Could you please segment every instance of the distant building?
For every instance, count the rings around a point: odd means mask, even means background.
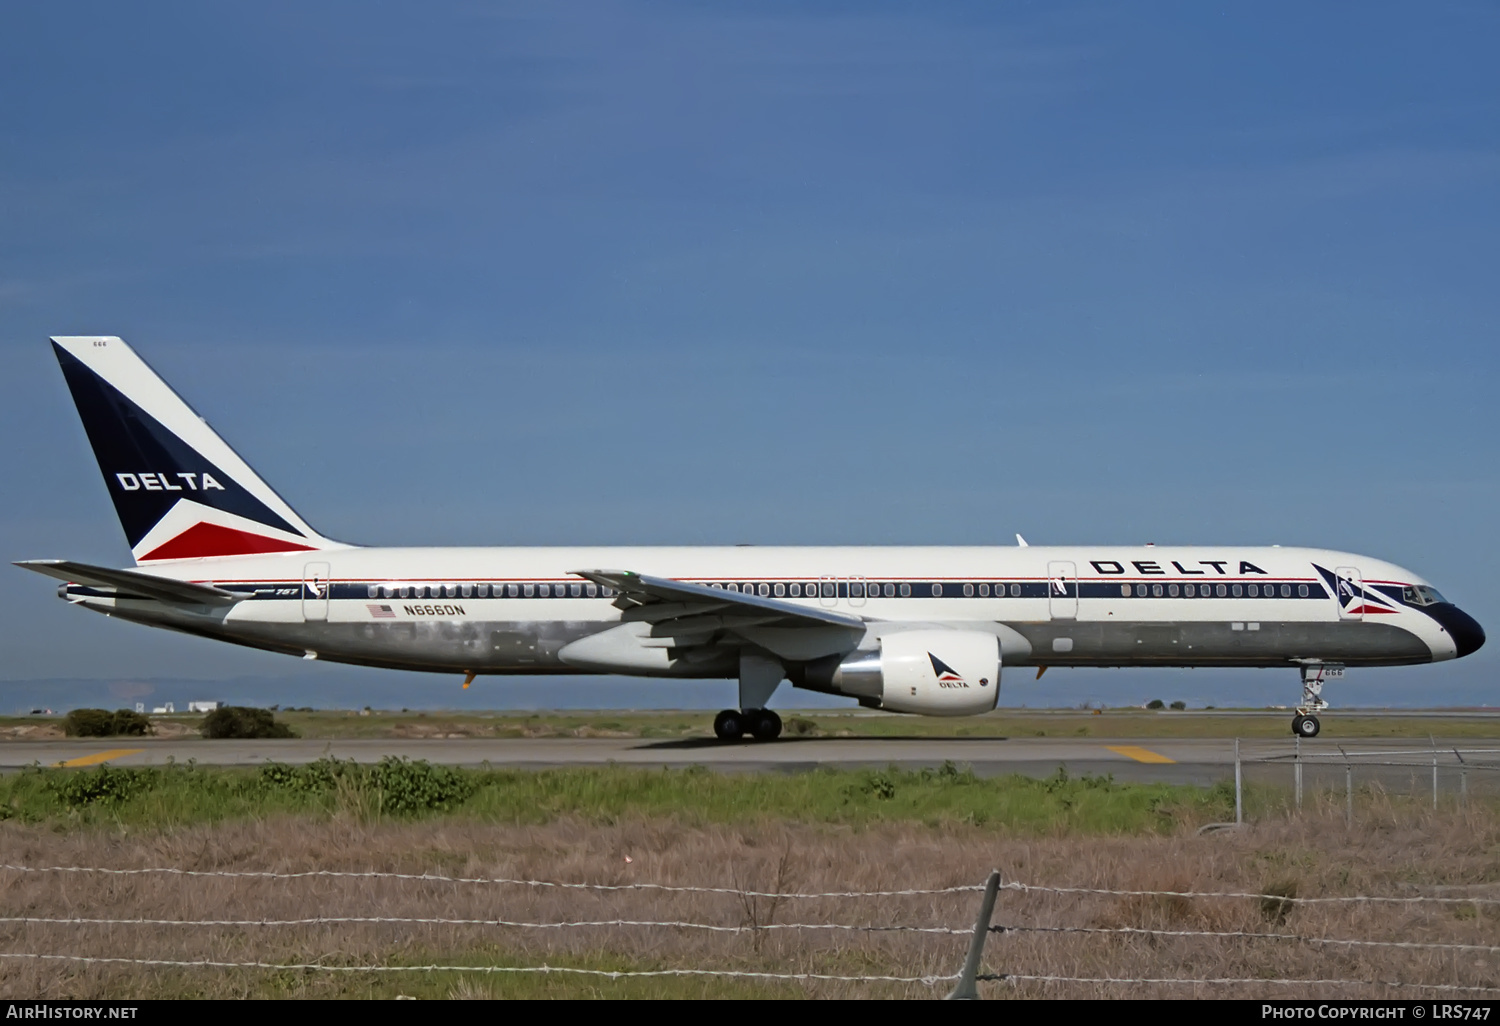
[[[188,705],[188,711],[206,713],[214,711],[220,708],[222,704],[220,701],[215,700],[213,701],[190,701]]]
[[[175,706],[173,702],[168,702],[152,709],[152,714],[175,714]]]

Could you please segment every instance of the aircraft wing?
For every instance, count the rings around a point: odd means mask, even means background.
[[[627,611],[627,618],[655,623],[704,617],[725,621],[725,626],[740,624],[768,627],[833,627],[864,630],[864,621],[857,616],[823,608],[810,608],[779,599],[723,590],[702,585],[643,575],[630,571],[608,570],[577,570],[571,572],[619,593],[614,605]]]
[[[99,567],[67,560],[29,560],[13,564],[66,582],[113,589],[123,594],[179,604],[202,605],[232,605],[248,596],[211,586],[159,577],[137,571]]]

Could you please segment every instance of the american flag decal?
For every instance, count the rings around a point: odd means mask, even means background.
[[[373,618],[395,618],[396,615],[391,606],[379,604],[368,604],[367,608]]]

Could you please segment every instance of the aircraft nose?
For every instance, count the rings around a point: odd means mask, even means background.
[[[1431,615],[1445,628],[1453,639],[1456,647],[1456,657],[1462,657],[1472,653],[1482,647],[1486,640],[1485,632],[1477,621],[1454,605],[1445,603],[1434,606],[1430,610]]]

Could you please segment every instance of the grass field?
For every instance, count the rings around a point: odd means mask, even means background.
[[[1381,982],[1500,988],[1494,905],[1471,900],[1500,898],[1500,818],[1489,804],[1435,813],[1371,794],[1347,828],[1337,801],[1314,801],[1302,817],[1268,817],[1247,830],[1198,835],[1192,810],[1213,812],[1214,795],[1189,798],[1164,826],[1154,817],[1056,819],[1051,825],[930,816],[913,802],[874,793],[850,798],[859,816],[832,814],[827,803],[769,814],[686,780],[675,797],[700,803],[680,814],[626,802],[614,813],[585,797],[601,780],[574,775],[571,800],[551,814],[500,815],[485,805],[413,816],[384,814],[347,794],[328,806],[295,813],[268,804],[227,818],[162,821],[120,802],[110,815],[66,812],[0,821],[0,847],[9,865],[187,869],[202,872],[385,872],[629,886],[643,883],[722,888],[720,893],[577,889],[369,877],[201,877],[0,871],[0,890],[9,919],[0,924],[0,952],[317,966],[299,969],[73,963],[19,959],[0,961],[0,995],[7,998],[340,997],[934,997],[951,983],[790,982],[686,976],[630,978],[405,970],[409,966],[554,967],[624,971],[710,970],[838,975],[946,976],[961,964],[978,902],[976,893],[776,900],[751,893],[934,888],[979,884],[993,867],[1009,882],[1125,890],[1264,892],[1301,898],[1349,895],[1458,896],[1451,904],[1302,904],[1296,902],[1002,891],[984,969],[1016,975],[1159,979],[1231,978],[1265,982],[1196,985],[1014,982],[982,984],[985,997],[1471,998],[1485,995],[1417,990]],[[1446,950],[1315,944],[1287,937],[1470,945]],[[951,789],[978,805],[996,796],[962,780],[932,780],[925,799]],[[1172,930],[1149,935],[1062,932],[1058,930]],[[900,932],[896,926],[950,928],[958,934]],[[796,924],[840,924],[868,930],[797,929]],[[1275,983],[1298,979],[1349,980],[1347,985]],[[331,972],[374,965],[398,972]],[[1052,797],[1087,797],[1064,788]]]
[[[1249,828],[1200,834],[1199,828],[1233,818],[1233,789],[1122,783],[1107,777],[977,777],[964,767],[744,774],[614,767],[543,770],[460,769],[391,760],[371,766],[325,760],[305,766],[31,769],[0,776],[0,861],[11,866],[299,873],[318,871],[515,878],[612,886],[649,883],[722,889],[717,893],[570,889],[369,877],[201,877],[0,871],[0,998],[444,998],[537,997],[662,998],[937,997],[952,983],[539,973],[537,967],[628,973],[712,971],[942,978],[958,969],[978,903],[974,892],[865,898],[767,899],[754,891],[892,890],[977,885],[994,866],[1010,881],[1123,890],[1267,892],[1301,898],[1355,895],[1460,897],[1449,904],[1303,904],[1292,901],[1002,892],[984,965],[1013,979],[981,986],[989,997],[1485,998],[1500,992],[1500,801],[1472,792],[1465,805],[1449,792],[1431,809],[1423,776],[1406,795],[1361,782],[1347,826],[1343,790],[1310,788],[1299,813],[1286,787],[1251,779],[1244,794]],[[789,732],[838,736],[1283,737],[1285,714],[1221,716],[1120,712],[1007,713],[956,722],[863,714],[785,714]],[[706,736],[707,716],[688,712],[464,715],[292,713],[282,715],[306,737],[559,736]],[[1329,717],[1358,736],[1495,736],[1495,719]],[[1170,980],[1235,979],[1233,984],[1035,982],[1019,976]],[[162,733],[187,734],[197,717],[161,720]],[[89,963],[4,956],[47,955],[140,961]],[[1416,990],[1412,985],[1495,988],[1494,992]],[[959,933],[896,932],[895,926],[951,929]],[[278,968],[160,962],[260,963]]]
[[[479,822],[541,825],[564,817],[592,824],[670,817],[685,823],[757,824],[790,819],[803,823],[863,828],[878,823],[987,826],[1022,833],[1148,833],[1223,819],[1233,809],[1230,791],[1158,784],[1124,784],[1105,777],[1069,778],[1063,771],[1043,781],[1019,776],[983,778],[950,763],[935,770],[820,770],[791,774],[726,774],[695,767],[677,770],[581,768],[536,771],[462,769],[389,759],[373,766],[326,760],[303,766],[271,765],[242,769],[174,765],[162,768],[35,769],[0,777],[0,819],[75,828],[158,829],[293,814],[320,820],[346,815],[365,822],[449,816]]]
[[[954,719],[890,715],[870,712],[782,711],[787,734],[803,736],[925,737],[974,737],[1229,738],[1290,737],[1290,711],[1257,711],[1230,715],[1199,711],[1185,713],[1132,710],[1076,711],[1001,710],[978,717]],[[276,716],[304,738],[585,737],[689,738],[713,736],[711,711],[601,711],[514,713],[300,711],[280,710]],[[1336,710],[1323,716],[1324,736],[1348,738],[1409,737],[1471,738],[1500,736],[1500,718],[1462,715],[1414,716],[1370,714],[1342,715]],[[0,717],[0,740],[61,736],[60,720],[40,717]],[[189,735],[196,732],[201,716],[153,716],[159,735]]]

